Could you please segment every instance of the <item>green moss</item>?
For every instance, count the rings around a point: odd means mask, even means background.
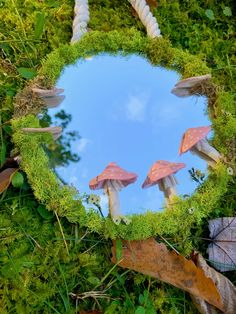
[[[107,33],[103,33],[96,31],[85,34],[78,44],[76,43],[72,45],[63,45],[58,49],[52,52],[48,58],[43,62],[42,67],[39,72],[39,75],[45,77],[45,80],[50,80],[50,84],[54,84],[57,79],[61,74],[63,68],[67,65],[75,63],[78,59],[82,59],[88,56],[94,55],[105,52],[109,54],[116,54],[120,51],[122,54],[135,53],[140,53],[144,50],[147,39],[134,29],[133,29],[122,32],[114,31]]]

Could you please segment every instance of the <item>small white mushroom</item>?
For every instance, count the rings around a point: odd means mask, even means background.
[[[106,180],[106,182],[104,185],[104,190],[105,194],[107,194],[109,202],[109,206],[110,214],[113,220],[116,224],[119,224],[121,221],[122,215],[120,207],[120,204],[119,193],[123,187],[124,187],[120,181],[110,180]]]

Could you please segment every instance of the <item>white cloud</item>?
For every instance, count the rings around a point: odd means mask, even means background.
[[[147,97],[143,97],[142,95],[138,96],[129,96],[129,98],[128,103],[127,103],[125,108],[126,114],[126,116],[128,120],[140,122],[144,121],[146,114],[147,101]]]
[[[88,139],[86,138],[81,138],[79,141],[77,148],[78,153],[80,153],[84,152],[88,145],[89,144],[92,142]]]
[[[93,57],[91,56],[89,56],[84,58],[86,59],[84,60],[91,61],[93,60]]]
[[[78,178],[75,176],[71,176],[69,179],[69,184],[71,184],[75,186],[78,184]]]

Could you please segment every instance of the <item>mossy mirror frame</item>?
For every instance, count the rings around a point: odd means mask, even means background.
[[[52,136],[39,134],[27,135],[20,130],[24,127],[39,127],[39,121],[36,115],[42,108],[42,104],[32,96],[31,87],[36,85],[42,88],[49,88],[54,86],[64,67],[86,57],[103,53],[115,55],[119,54],[123,55],[136,54],[148,59],[153,66],[161,66],[179,72],[182,78],[207,74],[211,72],[204,61],[199,57],[182,50],[172,47],[170,42],[164,38],[150,39],[133,29],[122,32],[116,31],[106,32],[93,31],[84,35],[78,43],[72,45],[66,44],[51,52],[43,62],[36,78],[30,82],[17,96],[15,102],[15,114],[12,124],[14,132],[13,139],[16,150],[20,153],[22,161],[21,166],[26,173],[36,198],[50,210],[56,212],[58,216],[67,218],[69,222],[76,223],[102,235],[106,238],[122,238],[128,240],[139,240],[158,235],[166,235],[186,238],[191,232],[191,228],[197,225],[213,211],[221,196],[227,191],[227,187],[230,177],[227,173],[227,165],[220,163],[215,169],[210,171],[208,179],[189,199],[179,199],[177,204],[161,213],[155,212],[147,212],[145,214],[133,215],[131,225],[115,225],[110,218],[103,219],[93,210],[86,212],[80,201],[74,199],[76,192],[73,188],[61,185],[57,180],[54,173],[48,168],[48,159],[41,144],[52,141]],[[224,125],[222,121],[215,121],[212,107],[207,109],[215,131],[216,144],[227,137],[227,131],[224,132]],[[216,88],[217,107],[223,110],[232,99],[229,93],[225,92],[220,88]]]

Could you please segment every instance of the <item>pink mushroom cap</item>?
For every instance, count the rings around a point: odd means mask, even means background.
[[[134,173],[128,172],[120,167],[114,162],[112,162],[108,164],[108,165],[101,174],[100,174],[91,180],[89,184],[90,189],[94,190],[103,188],[106,182],[106,180],[115,180],[119,181],[125,186],[135,182],[137,179],[137,175]]]
[[[187,130],[183,135],[180,146],[179,151],[179,155],[180,155],[186,152],[194,146],[197,142],[206,137],[209,132],[211,131],[211,127],[209,126],[202,126],[204,127],[191,128],[187,129]]]
[[[142,183],[142,188],[147,188],[156,184],[160,180],[170,175],[175,173],[186,166],[184,163],[177,163],[160,160],[158,161],[156,161],[152,166],[143,184]]]

